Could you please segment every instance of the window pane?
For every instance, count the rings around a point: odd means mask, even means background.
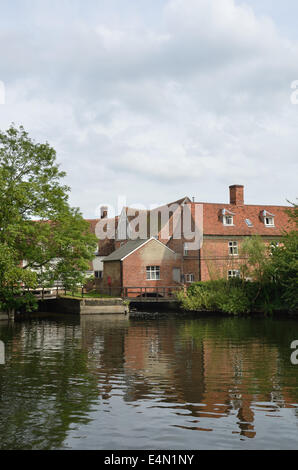
[[[238,243],[237,241],[231,242],[233,241],[229,242],[229,254],[232,255],[238,255]]]
[[[233,225],[233,216],[224,216],[224,220],[223,218],[224,225]]]
[[[159,280],[160,278],[160,267],[158,266],[149,266],[146,268],[147,272],[147,280]]]

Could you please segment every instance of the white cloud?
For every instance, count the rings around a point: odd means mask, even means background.
[[[295,199],[297,169],[296,142],[298,107],[291,104],[291,82],[298,78],[297,43],[282,36],[270,18],[257,17],[247,4],[236,5],[234,0],[169,0],[164,9],[156,13],[161,19],[158,25],[145,25],[142,17],[129,23],[127,15],[121,21],[121,11],[114,22],[104,15],[90,13],[87,20],[74,13],[70,22],[64,23],[48,10],[47,17],[39,10],[31,24],[32,28],[14,30],[12,25],[0,34],[1,69],[6,86],[7,104],[0,108],[0,128],[7,127],[11,121],[24,125],[37,139],[50,141],[57,149],[59,161],[68,174],[67,183],[72,186],[72,203],[81,207],[86,215],[92,216],[99,202],[113,200],[116,194],[125,194],[132,200],[147,203],[176,199],[186,194],[196,195],[199,200],[221,201],[227,197],[228,184],[241,183],[247,185],[247,200],[252,203],[284,203],[286,198]],[[66,18],[67,3],[60,7],[60,18]],[[34,22],[41,22],[41,26],[34,31]],[[75,2],[78,11],[81,2]]]

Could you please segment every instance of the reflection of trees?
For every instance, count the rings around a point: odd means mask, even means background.
[[[88,352],[89,366],[91,372],[97,379],[98,396],[104,400],[109,400],[113,389],[119,380],[119,375],[123,375],[124,355],[124,344],[125,332],[129,324],[128,319],[122,315],[109,315],[107,316],[89,317],[81,317],[82,348]]]
[[[4,373],[0,375],[0,392],[1,396],[0,405],[0,449],[51,449],[61,447],[71,425],[88,422],[87,414],[97,396],[96,378],[88,372],[88,360],[87,353],[81,350],[79,324],[67,325],[44,322],[39,324],[35,323],[15,324],[15,330],[6,335],[6,348],[8,360],[5,366]]]

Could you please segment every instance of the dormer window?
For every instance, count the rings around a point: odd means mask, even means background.
[[[265,225],[268,226],[274,226],[274,217],[266,217],[265,220]]]
[[[265,226],[268,227],[274,227],[275,225],[274,218],[275,216],[267,211],[265,210],[263,211],[262,212],[262,218]]]
[[[223,209],[222,212],[222,221],[224,226],[233,226],[234,224],[234,216],[235,214],[226,209]]]
[[[227,215],[223,217],[223,224],[226,225],[233,225],[233,216]]]

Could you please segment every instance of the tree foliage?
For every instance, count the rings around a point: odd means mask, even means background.
[[[260,283],[267,282],[270,277],[270,272],[268,264],[268,259],[270,255],[270,248],[265,244],[260,236],[256,235],[255,236],[247,237],[243,242],[241,246],[240,253],[241,258],[245,260],[241,266],[241,273],[243,278],[245,279],[249,278]]]
[[[60,169],[56,161],[56,152],[48,143],[40,144],[33,141],[23,127],[16,128],[13,124],[8,130],[0,133],[0,252],[1,276],[0,283],[2,291],[0,302],[4,302],[3,294],[12,291],[12,286],[17,287],[24,284],[30,287],[37,284],[49,285],[59,281],[70,286],[83,281],[85,271],[89,270],[89,264],[94,254],[96,243],[96,238],[90,231],[88,224],[83,218],[78,209],[70,207],[68,200],[70,188],[63,183],[64,174]],[[27,262],[22,266],[23,259]]]
[[[292,230],[285,234],[281,243],[272,250],[272,256],[270,265],[272,273],[276,283],[282,287],[284,300],[291,310],[298,310],[298,230]],[[296,204],[293,204],[293,210],[288,212],[289,216],[297,227],[298,225],[298,209]]]

